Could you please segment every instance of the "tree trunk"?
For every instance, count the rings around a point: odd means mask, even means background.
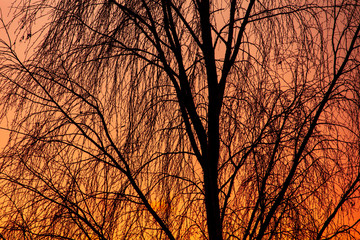
[[[222,240],[222,224],[220,216],[219,192],[218,183],[218,173],[219,151],[220,147],[219,136],[219,119],[220,107],[217,90],[213,88],[213,91],[209,93],[209,110],[208,121],[209,125],[208,130],[208,141],[206,161],[206,165],[204,170],[205,198],[205,202],[207,214],[207,220],[209,239],[212,240]]]
[[[208,230],[209,240],[222,240],[222,225],[220,217],[220,211],[218,194],[217,177],[217,173],[216,169],[210,169],[209,171],[204,173],[205,201],[207,217],[207,224]]]

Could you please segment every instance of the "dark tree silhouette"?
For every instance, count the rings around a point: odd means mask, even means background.
[[[230,239],[356,239],[359,219],[355,214],[358,210],[360,193],[360,51],[360,6],[358,1],[223,0],[218,1],[196,0],[83,0],[40,1],[26,0],[13,4],[14,22],[20,22],[15,40],[3,34],[0,44],[0,77],[1,117],[10,119],[7,128],[11,136],[0,156],[0,236],[4,239]],[[23,40],[34,53],[22,61],[14,49]],[[3,31],[9,28],[3,23]]]

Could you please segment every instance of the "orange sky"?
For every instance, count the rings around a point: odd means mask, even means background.
[[[11,0],[3,0],[1,1],[0,2],[0,18],[2,18],[5,22],[6,23],[10,20],[9,11],[10,6],[13,1]],[[7,141],[8,137],[8,132],[2,129],[0,129],[0,150],[4,147]],[[5,37],[4,34],[5,34],[1,26],[0,28],[0,38],[4,38]],[[6,127],[6,123],[3,121],[1,122],[0,123],[0,127]]]
[[[2,18],[5,22],[6,24],[11,18],[11,14],[9,14],[10,7],[13,0],[0,0],[0,18]],[[0,121],[0,152],[2,150],[6,143],[8,139],[9,133],[8,131],[1,129],[2,128],[6,128],[6,122],[4,119],[1,123]],[[0,38],[5,38],[4,31],[1,26],[0,29]],[[13,31],[15,30],[16,26],[14,26],[10,29],[10,33],[13,37]],[[20,51],[16,52],[21,55],[24,53]],[[21,48],[19,49],[24,49],[22,48]]]
[[[0,0],[0,17],[4,22],[6,25],[11,20],[13,13],[10,8],[14,0]],[[0,150],[4,148],[4,147],[7,142],[9,136],[9,132],[1,128],[6,128],[7,124],[6,119],[1,120],[3,121],[0,120]],[[7,30],[9,31],[8,32],[13,41],[15,40],[15,36],[16,24],[12,24],[11,28]],[[20,56],[24,56],[25,48],[25,44],[24,43],[21,47],[20,43],[18,43],[17,52]],[[2,23],[0,23],[0,39],[8,40],[6,39],[9,37],[7,37],[4,29],[2,25]],[[7,114],[10,119],[12,114]]]

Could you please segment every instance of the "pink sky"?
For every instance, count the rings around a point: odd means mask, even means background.
[[[8,23],[11,18],[11,15],[9,14],[10,10],[10,7],[13,1],[14,0],[1,0],[0,3],[0,17],[5,21],[3,22]],[[8,132],[2,129],[0,129],[0,149],[2,149],[5,145],[8,139]],[[4,30],[3,29],[1,25],[0,28],[0,38],[2,39],[6,37]],[[1,122],[0,123],[0,127],[6,127],[6,124],[4,120]]]

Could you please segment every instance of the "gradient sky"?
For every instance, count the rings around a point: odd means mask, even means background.
[[[6,25],[10,20],[11,20],[13,12],[10,12],[10,8],[14,0],[1,0],[0,3],[0,18],[2,18]],[[8,139],[9,133],[9,132],[0,128],[0,150],[4,147]],[[15,35],[14,32],[16,28],[16,24],[13,24],[11,28],[9,29],[9,33],[13,39]],[[5,39],[7,38],[4,31],[3,26],[0,26],[0,37],[1,39]],[[0,127],[6,127],[6,119],[4,119],[4,120],[0,122]],[[17,48],[17,53],[21,55],[22,55],[22,53],[21,49],[24,49],[22,48]]]
[[[6,24],[11,18],[11,14],[9,14],[10,10],[10,7],[13,1],[14,0],[0,0],[0,16],[5,22]],[[0,150],[4,147],[8,139],[8,133],[7,131],[0,128]],[[12,28],[10,29],[10,33],[14,38],[13,32],[16,28],[16,24],[13,24]],[[0,28],[0,38],[5,38],[3,29]],[[4,121],[0,122],[0,127],[6,127],[6,118]],[[18,54],[23,55],[23,51],[20,50],[24,49],[20,47],[17,52]],[[13,114],[9,114],[11,118],[11,116]]]
[[[5,23],[9,21],[10,17],[9,14],[9,10],[10,6],[13,1],[11,0],[4,0],[0,1],[0,17],[4,19]],[[6,143],[6,142],[8,138],[8,132],[4,130],[0,129],[0,149],[2,149]],[[0,38],[2,38],[4,37],[4,33],[3,29],[0,29]],[[0,123],[0,127],[5,127],[4,121],[3,121],[1,122]]]

